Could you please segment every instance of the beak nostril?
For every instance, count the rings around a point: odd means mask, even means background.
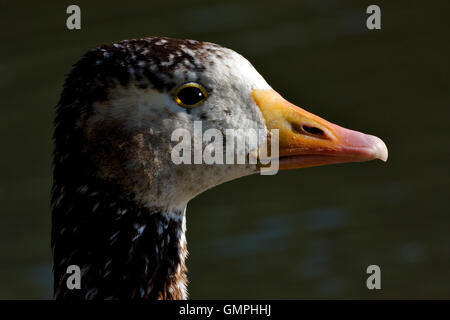
[[[317,127],[313,126],[296,124],[295,123],[291,123],[292,130],[302,135],[307,135],[323,139],[328,139],[328,138],[325,132],[321,129]]]
[[[325,136],[324,131],[319,128],[305,125],[303,125],[302,128],[303,131],[309,134],[316,136]]]

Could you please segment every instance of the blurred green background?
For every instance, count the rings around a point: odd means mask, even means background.
[[[129,0],[115,4],[110,1],[1,2],[0,10],[0,299],[46,299],[52,296],[49,195],[51,184],[52,121],[64,78],[71,66],[87,50],[105,42],[156,35],[211,41],[232,48],[248,58],[272,86],[290,101],[343,126],[377,135],[385,140],[390,152],[390,161],[340,165],[282,172],[274,176],[251,176],[219,186],[197,197],[188,205],[189,289],[191,298],[371,298],[450,298],[450,207],[449,203],[450,117],[450,1],[340,1],[336,0],[306,1],[137,1]],[[79,32],[66,30],[66,6],[76,3],[82,8],[82,28]],[[368,4],[380,4],[382,12],[382,30],[372,32],[365,27]],[[366,267],[372,264],[380,265],[382,274],[382,290],[369,291],[366,287]]]

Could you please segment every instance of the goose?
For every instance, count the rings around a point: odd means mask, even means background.
[[[388,160],[387,147],[381,139],[335,125],[290,103],[274,90],[244,57],[232,50],[209,42],[161,37],[149,37],[110,43],[90,50],[75,64],[66,79],[56,110],[54,136],[51,245],[53,257],[54,295],[55,299],[121,299],[188,299],[187,278],[186,205],[195,196],[221,183],[260,172],[263,167],[260,162],[235,164],[175,164],[171,156],[174,146],[171,134],[180,127],[192,133],[194,121],[201,121],[204,130],[214,128],[222,132],[227,129],[253,128],[264,132],[268,142],[274,129],[278,134],[279,170],[294,169],[339,163],[367,161],[375,159]],[[78,266],[80,273],[80,287],[74,288],[68,285],[70,266]],[[246,155],[255,150],[245,148]]]

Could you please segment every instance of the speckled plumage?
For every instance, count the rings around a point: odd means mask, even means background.
[[[232,129],[247,128],[266,129],[261,113],[251,97],[251,89],[271,88],[246,59],[233,51],[211,43],[155,37],[143,39],[121,41],[91,50],[76,64],[66,80],[55,118],[54,183],[52,194],[52,243],[54,262],[55,296],[59,298],[90,299],[182,299],[186,298],[186,268],[184,263],[187,253],[185,237],[185,209],[188,201],[200,193],[220,183],[257,172],[256,165],[176,165],[169,159],[172,146],[170,135],[177,127],[192,131],[192,121],[202,120],[204,130],[209,128]],[[196,109],[185,109],[174,103],[173,94],[178,86],[191,81],[199,82],[208,92],[210,98]],[[69,264],[79,265],[82,270],[82,290],[68,290],[65,285],[66,269]]]
[[[117,186],[107,183],[90,180],[89,186],[82,186],[74,190],[55,190],[55,194],[65,194],[54,202],[53,230],[52,235],[54,262],[55,292],[56,299],[185,299],[186,267],[184,262],[187,252],[185,237],[185,212],[174,212],[170,215],[162,212],[157,208],[146,208],[124,197]],[[66,270],[68,265],[79,265],[82,275],[81,290],[69,290],[66,285],[67,277]]]
[[[61,104],[64,105],[77,99],[85,101],[103,101],[107,99],[107,94],[110,88],[117,85],[127,86],[132,82],[142,89],[151,87],[161,92],[172,90],[180,79],[174,80],[175,73],[178,73],[178,77],[184,77],[185,81],[194,80],[196,71],[204,71],[206,67],[214,65],[215,58],[223,59],[229,54],[228,50],[212,43],[189,40],[173,39],[161,37],[154,37],[142,39],[126,40],[102,46],[89,51],[84,56],[74,67],[66,82],[66,88],[71,89],[64,92],[61,99]],[[75,82],[79,87],[74,87]]]

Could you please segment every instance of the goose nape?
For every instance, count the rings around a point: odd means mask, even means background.
[[[273,141],[272,132],[278,132],[279,169],[293,169],[339,163],[368,161],[375,159],[388,160],[387,148],[381,139],[335,125],[286,101],[272,88],[246,59],[234,51],[212,43],[159,37],[127,40],[101,46],[87,52],[75,65],[66,79],[56,113],[54,136],[54,180],[52,192],[52,240],[54,283],[54,297],[60,299],[187,299],[187,276],[186,205],[198,194],[221,183],[260,172],[264,167],[260,161],[236,164],[174,163],[171,156],[174,146],[171,136],[177,128],[193,133],[195,121],[201,121],[202,130],[215,129],[221,132],[246,128],[265,133],[265,142]],[[80,288],[68,287],[68,266],[78,266],[81,275]],[[262,148],[258,143],[256,150],[245,144],[244,153],[260,157]]]

